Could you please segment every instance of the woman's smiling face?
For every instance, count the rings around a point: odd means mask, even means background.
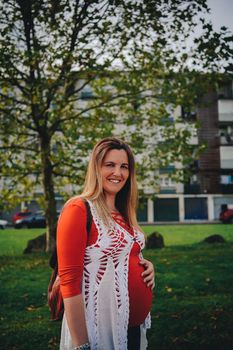
[[[101,174],[102,178],[103,190],[107,193],[112,195],[116,195],[124,186],[129,176],[129,163],[127,154],[124,149],[113,149],[108,151],[103,160],[101,168]]]

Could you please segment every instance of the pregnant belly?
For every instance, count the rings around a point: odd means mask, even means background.
[[[149,286],[148,288],[141,275],[144,270],[143,266],[139,264],[139,256],[130,256],[129,263],[129,274],[128,278],[129,298],[130,309],[129,322],[129,326],[135,326],[143,323],[148,314],[150,310],[152,305],[152,301],[153,293]]]

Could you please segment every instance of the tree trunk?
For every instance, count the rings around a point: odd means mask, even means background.
[[[41,145],[41,156],[42,166],[43,182],[43,186],[45,201],[45,212],[47,228],[46,229],[46,252],[52,252],[55,247],[56,241],[56,226],[57,222],[56,213],[56,203],[54,190],[53,177],[52,166],[50,158],[50,137],[42,136],[40,141]]]

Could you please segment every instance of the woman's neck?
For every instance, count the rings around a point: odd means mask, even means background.
[[[106,203],[108,208],[110,212],[118,212],[118,211],[115,205],[115,200],[116,196],[115,195],[111,195],[107,194],[105,197],[106,199]]]

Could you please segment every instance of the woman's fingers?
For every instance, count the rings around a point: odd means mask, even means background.
[[[155,277],[154,268],[153,264],[149,261],[145,259],[142,259],[140,262],[140,264],[144,266],[145,270],[142,274],[143,280],[147,285],[149,288],[150,286],[152,290],[153,289],[155,285],[154,278]]]

